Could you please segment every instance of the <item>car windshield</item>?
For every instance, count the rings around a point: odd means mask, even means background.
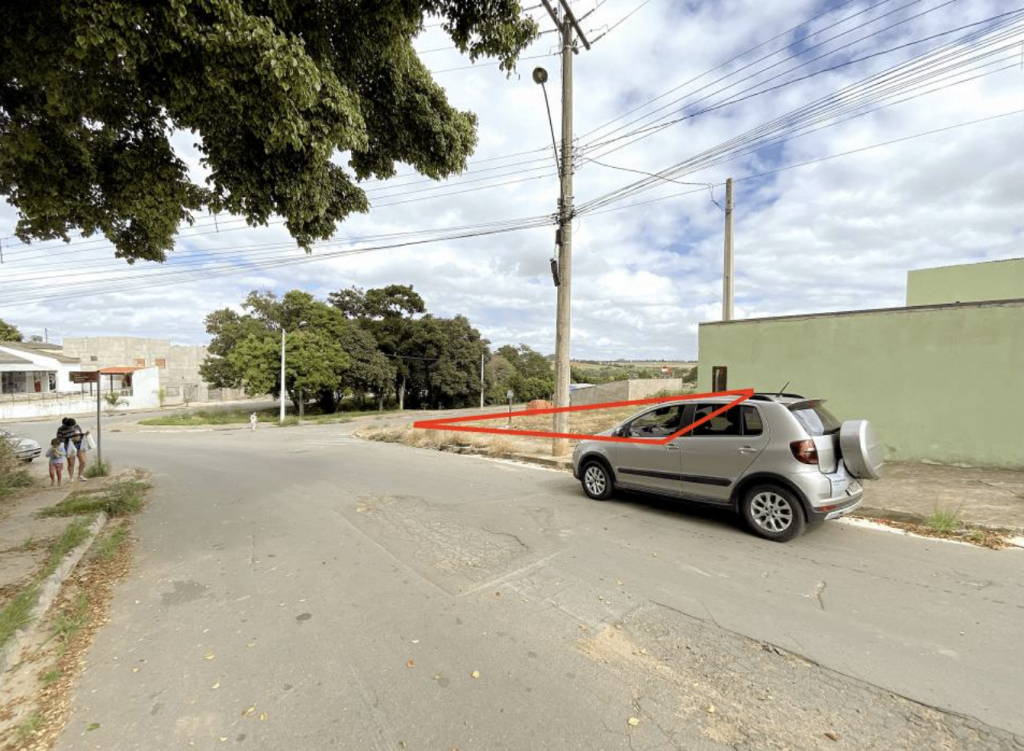
[[[819,436],[831,434],[838,432],[841,426],[840,421],[826,408],[820,402],[810,404],[801,404],[791,410],[794,415],[811,436]]]

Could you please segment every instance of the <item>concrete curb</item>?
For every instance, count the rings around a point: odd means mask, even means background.
[[[90,527],[87,539],[65,556],[54,571],[39,585],[40,593],[37,601],[31,612],[28,624],[16,632],[8,646],[0,653],[0,686],[3,682],[3,677],[14,664],[32,630],[37,627],[59,594],[63,583],[68,577],[97,538],[108,519],[106,512],[100,512]]]

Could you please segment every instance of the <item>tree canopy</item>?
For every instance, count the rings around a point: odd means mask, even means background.
[[[399,161],[436,180],[462,170],[477,141],[475,115],[455,109],[415,52],[412,43],[427,19],[437,19],[454,44],[474,61],[483,56],[496,57],[502,70],[511,71],[521,50],[539,31],[517,0],[269,0],[170,0],[161,4],[135,0],[61,1],[5,4],[0,39],[0,193],[20,212],[16,233],[21,240],[68,238],[74,228],[88,236],[101,231],[125,259],[164,260],[179,226],[201,208],[241,215],[255,226],[278,214],[301,247],[334,234],[336,223],[369,207],[357,180],[392,177]],[[197,185],[170,140],[177,131],[194,134],[208,178]]]
[[[0,319],[0,341],[8,341],[19,342],[23,340],[23,336],[17,327]]]
[[[380,409],[393,393],[400,406],[456,407],[474,405],[480,397],[480,360],[489,356],[488,343],[465,317],[444,318],[428,314],[423,299],[411,286],[395,285],[366,291],[354,288],[331,294],[327,303],[296,289],[280,297],[268,292],[253,291],[242,304],[242,313],[227,308],[213,312],[206,317],[207,331],[212,337],[201,372],[205,380],[219,387],[244,388],[250,395],[280,394],[280,328],[287,330],[285,390],[294,403],[315,397],[323,411],[334,411],[347,395],[358,405],[371,395]]]

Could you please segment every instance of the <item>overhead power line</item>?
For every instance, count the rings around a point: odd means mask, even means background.
[[[991,122],[1016,115],[1024,115],[1023,108],[987,117],[914,134],[804,161],[732,179],[734,183],[754,180],[783,172],[801,168],[901,143],[958,129]],[[590,212],[592,216],[626,210],[679,197],[701,193],[705,190],[706,186],[696,189],[678,192],[654,198]],[[715,187],[725,186],[724,182],[709,183]]]
[[[972,34],[868,77],[766,123],[697,155],[658,172],[656,177],[649,177],[581,204],[578,210],[581,214],[658,184],[663,178],[678,178],[708,165],[711,160],[731,151],[751,147],[762,141],[864,108],[875,103],[937,84],[946,84],[997,63],[1024,40],[1019,39],[1019,18],[1002,28],[997,27]],[[687,115],[693,117],[706,112],[709,108]],[[589,159],[600,156],[588,154]],[[969,67],[980,62],[980,67]]]

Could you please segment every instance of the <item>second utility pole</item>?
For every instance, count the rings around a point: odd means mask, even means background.
[[[574,28],[585,47],[589,49],[589,45],[566,0],[560,0],[562,13],[560,19],[548,0],[541,1],[559,28],[562,47],[561,169],[560,174],[558,277],[556,322],[556,366],[555,407],[570,407],[570,352],[573,192],[573,82]],[[557,433],[568,433],[568,413],[561,412],[554,415],[553,431]],[[568,439],[554,438],[552,449],[553,456],[564,456],[568,451]]]

